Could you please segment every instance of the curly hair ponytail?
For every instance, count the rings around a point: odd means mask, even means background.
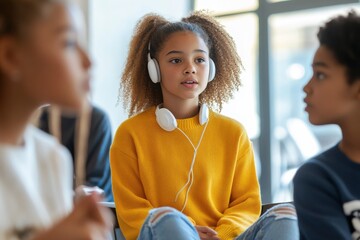
[[[206,89],[199,97],[199,102],[207,104],[214,109],[221,111],[223,104],[232,98],[234,93],[238,90],[241,85],[240,75],[242,64],[232,37],[226,32],[222,25],[211,16],[202,11],[197,11],[177,22],[169,22],[162,17],[156,14],[147,14],[140,20],[135,29],[129,52],[125,69],[122,76],[121,85],[123,96],[125,110],[128,110],[129,117],[152,106],[162,103],[162,94],[160,85],[152,83],[148,74],[147,67],[147,54],[149,53],[151,57],[156,58],[158,53],[170,35],[176,32],[181,32],[188,31],[196,34],[203,39],[209,50],[210,57],[214,61],[216,68],[216,72],[215,79],[209,83]]]
[[[160,85],[154,85],[151,81],[147,71],[147,58],[149,42],[154,31],[160,26],[169,22],[162,17],[155,14],[147,14],[137,24],[134,31],[130,45],[128,56],[124,71],[122,75],[120,89],[122,93],[124,108],[128,110],[129,116],[134,115],[134,114],[151,106],[156,105],[162,102],[162,97]]]

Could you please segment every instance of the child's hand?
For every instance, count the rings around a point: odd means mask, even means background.
[[[219,240],[221,239],[217,236],[217,232],[211,228],[206,226],[195,226],[196,229],[198,233],[201,240]]]
[[[104,240],[108,239],[109,234],[113,227],[113,215],[109,209],[98,204],[101,198],[98,194],[92,193],[91,195],[82,197],[75,204],[73,211],[65,218],[49,229],[41,233],[32,240],[46,240],[50,239],[55,240],[78,240],[82,239],[97,240]]]
[[[102,198],[105,197],[104,192],[105,191],[98,187],[97,186],[93,187],[82,185],[80,186],[78,186],[75,190],[75,201],[77,201],[81,198],[85,196],[91,195],[94,192],[101,196]],[[98,200],[101,201],[102,201],[102,199]]]

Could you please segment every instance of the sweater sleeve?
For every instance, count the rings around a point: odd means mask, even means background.
[[[332,184],[331,177],[327,171],[324,171],[324,166],[314,162],[308,162],[301,167],[297,172],[294,179],[294,203],[297,211],[301,240],[334,239],[352,239],[351,233],[345,217],[335,189]]]
[[[238,146],[238,161],[233,176],[233,184],[229,206],[224,212],[222,217],[219,220],[215,230],[218,232],[218,236],[223,240],[232,240],[243,232],[257,220],[260,214],[261,207],[260,190],[255,168],[254,156],[251,143],[246,134],[243,135]]]
[[[121,230],[126,239],[132,240],[137,238],[143,223],[147,216],[149,211],[153,208],[150,203],[146,198],[139,175],[139,170],[134,143],[129,133],[120,127],[119,128],[115,135],[114,140],[110,149],[110,164],[112,175],[113,194],[117,212],[117,216]],[[125,148],[127,152],[123,152]]]

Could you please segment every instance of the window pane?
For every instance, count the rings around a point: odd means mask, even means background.
[[[348,5],[342,8],[338,6],[329,8],[325,8],[282,14],[272,15],[269,20],[270,32],[270,79],[272,87],[271,91],[272,101],[272,119],[275,127],[272,129],[273,139],[277,139],[271,146],[273,154],[272,161],[274,168],[272,175],[275,179],[273,182],[277,184],[274,197],[274,202],[292,200],[291,186],[292,182],[292,177],[299,165],[309,158],[335,144],[341,137],[338,127],[334,125],[316,126],[311,125],[304,110],[305,106],[303,102],[304,94],[302,89],[312,75],[311,65],[313,56],[318,46],[318,41],[316,36],[319,26],[332,17],[341,13],[345,13],[350,9]]]
[[[218,19],[233,38],[235,42],[244,67],[242,74],[242,80],[243,84],[235,95],[233,99],[226,104],[223,109],[222,114],[229,116],[241,122],[245,126],[250,138],[253,140],[256,151],[256,141],[260,133],[259,120],[257,108],[257,67],[258,37],[258,17],[254,14],[244,14],[240,15],[218,18]],[[260,168],[259,159],[257,159],[258,175],[260,174]]]
[[[195,9],[197,10],[201,9],[205,9],[209,10],[215,14],[222,14],[245,11],[249,11],[256,10],[258,7],[258,0],[234,1],[236,0],[220,0],[222,1],[216,0],[195,0]]]
[[[281,2],[288,1],[292,1],[290,0],[266,0],[271,3]]]

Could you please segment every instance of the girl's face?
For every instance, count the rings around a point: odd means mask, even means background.
[[[308,112],[310,122],[316,125],[329,124],[342,124],[353,115],[358,114],[360,105],[359,96],[360,95],[359,90],[360,80],[351,85],[347,83],[346,67],[338,62],[330,50],[324,46],[320,46],[316,52],[312,63],[313,71],[313,76],[303,89],[306,94],[304,101],[306,105],[305,111]]]
[[[33,22],[26,31],[25,40],[19,40],[19,70],[19,87],[25,102],[35,105],[40,105],[48,103],[57,105],[68,108],[79,109],[84,101],[86,95],[89,90],[89,76],[88,71],[90,66],[90,62],[87,56],[79,45],[77,19],[79,12],[72,6],[67,6],[60,4],[49,4],[43,16]]]
[[[183,101],[195,101],[198,105],[198,97],[205,89],[208,83],[209,69],[209,50],[202,38],[191,32],[185,31],[171,34],[167,39],[158,54],[157,58],[161,74],[161,84],[164,103]]]

